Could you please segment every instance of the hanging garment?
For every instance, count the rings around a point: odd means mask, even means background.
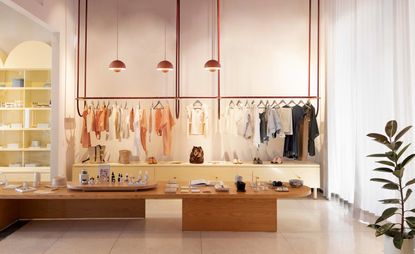
[[[293,119],[292,114],[292,108],[288,107],[277,108],[277,112],[280,117],[281,122],[282,132],[286,135],[291,135],[293,134],[293,130],[292,119]]]
[[[114,112],[115,114],[114,118],[115,134],[115,138],[119,141],[121,141],[121,108],[117,106],[115,106],[113,114]]]
[[[267,143],[269,140],[268,131],[267,126],[268,128],[267,111],[268,110],[263,110],[263,112],[260,112],[259,115],[260,123],[259,121],[260,141],[262,143]]]
[[[120,113],[121,123],[121,138],[124,139],[128,139],[130,135],[129,120],[130,117],[128,109],[123,108],[122,110],[121,108],[121,115]]]
[[[99,120],[98,124],[98,128],[100,133],[106,131],[106,128],[105,123],[106,125],[107,110],[106,106],[103,106],[100,110]]]
[[[290,158],[294,158],[294,159],[298,158],[300,148],[299,144],[300,136],[300,126],[301,122],[304,118],[305,112],[303,108],[297,105],[292,108],[292,117],[293,135],[286,135],[285,139],[284,148],[284,156]]]
[[[83,148],[87,148],[91,147],[90,132],[88,132],[87,123],[88,113],[88,109],[84,109],[82,116],[83,120],[81,135],[81,143]]]
[[[235,121],[237,133],[238,136],[240,136],[244,137],[246,130],[246,121],[245,117],[246,109],[241,107],[238,107],[234,109],[235,113],[234,119]]]
[[[228,106],[226,110],[225,117],[225,128],[224,132],[227,134],[235,136],[238,134],[236,122],[236,109]]]
[[[140,119],[140,107],[138,106],[135,107],[135,112],[133,120],[134,138],[134,149],[135,147],[134,154],[135,156],[139,156],[140,155],[141,145],[141,138]]]
[[[146,110],[144,109],[142,109],[140,113],[140,138],[142,147],[145,153],[147,154],[147,139],[146,141],[147,133],[147,121]]]
[[[111,140],[115,139],[115,111],[114,106],[110,107],[112,108],[108,107],[108,131],[107,140]]]
[[[100,109],[95,109],[94,112],[94,128],[95,134],[97,139],[100,140],[101,136],[100,124],[100,120],[102,112]]]
[[[162,136],[162,120],[163,110],[165,109],[157,108],[155,110],[155,129],[156,135],[161,136]]]
[[[245,107],[243,115],[243,124],[244,128],[243,137],[247,139],[248,139],[252,138],[254,134],[253,109],[248,107]]]
[[[158,136],[162,136],[163,138],[163,154],[168,157],[171,153],[172,137],[172,128],[175,124],[175,122],[171,113],[170,109],[167,105],[164,109],[156,109],[155,112],[155,129]]]
[[[306,113],[309,121],[308,134],[308,154],[311,156],[315,156],[315,141],[314,141],[319,135],[319,131],[318,124],[317,122],[315,109],[313,105],[309,103],[307,103],[304,107]]]
[[[151,106],[149,114],[148,132],[149,134],[149,143],[151,143],[151,139],[153,127],[153,120],[152,122],[153,114],[153,106]]]
[[[208,113],[207,106],[203,105],[199,108],[194,108],[192,104],[186,107],[187,113],[187,126],[188,132],[187,130],[188,135],[207,135],[208,127]]]
[[[254,107],[253,110],[253,121],[254,127],[253,140],[253,144],[257,149],[261,143],[260,126],[260,118],[259,113],[260,115],[259,109],[256,107]]]
[[[280,133],[282,128],[281,123],[280,117],[275,109],[269,109],[268,111],[267,132],[269,137],[271,137],[276,138]]]
[[[306,114],[303,119],[300,123],[300,132],[299,145],[300,151],[299,149],[298,159],[302,161],[304,161],[308,159],[308,149],[309,131],[309,127],[310,119],[306,112]]]
[[[134,132],[134,123],[135,115],[134,108],[132,107],[130,112],[129,119],[129,130],[132,132]]]
[[[89,133],[94,131],[94,114],[92,109],[90,107],[87,111],[86,121],[87,127],[87,132]]]
[[[109,122],[110,110],[108,106],[105,106],[104,117],[104,131],[108,133],[109,131]]]

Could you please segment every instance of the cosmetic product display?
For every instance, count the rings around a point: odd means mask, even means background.
[[[84,184],[88,184],[89,179],[89,175],[87,171],[86,170],[82,170],[79,176],[79,183]]]

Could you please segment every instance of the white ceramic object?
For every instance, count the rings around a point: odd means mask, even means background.
[[[15,129],[21,129],[22,127],[22,123],[11,123],[10,126],[10,128]]]
[[[409,239],[411,240],[405,239],[401,250],[397,249],[394,245],[393,242],[393,238],[388,236],[385,236],[384,239],[384,253],[387,254],[415,254],[414,248],[415,249],[414,239]]]
[[[19,149],[19,144],[15,143],[9,143],[11,144],[7,144],[7,149]]]
[[[31,147],[35,148],[39,148],[40,146],[40,141],[36,140],[32,140],[31,145]]]
[[[34,172],[33,179],[33,187],[37,188],[38,187],[39,187],[41,180],[41,174],[38,172]]]
[[[37,126],[37,128],[49,128],[49,124],[47,123],[38,123]]]

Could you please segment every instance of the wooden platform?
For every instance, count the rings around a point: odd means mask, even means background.
[[[232,187],[230,193],[217,192],[211,187],[203,187],[201,193],[164,193],[165,183],[159,183],[157,189],[134,192],[93,192],[71,191],[64,189],[56,190],[49,194],[19,193],[13,190],[0,190],[0,229],[5,227],[19,219],[92,218],[145,218],[145,199],[183,199],[183,208],[182,226],[183,230],[202,231],[277,231],[277,199],[306,197],[312,193],[309,187],[291,188],[289,192],[277,192],[270,190],[256,192],[249,187],[245,193],[238,193],[232,183],[227,184]],[[208,189],[211,193],[202,193]]]

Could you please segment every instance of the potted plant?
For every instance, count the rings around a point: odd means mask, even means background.
[[[385,235],[385,253],[390,254],[395,253],[414,254],[415,218],[415,209],[409,209],[406,204],[413,191],[410,187],[415,183],[415,178],[405,183],[403,181],[405,171],[408,164],[415,157],[415,153],[403,158],[404,154],[411,144],[403,146],[404,142],[400,140],[412,126],[408,126],[397,133],[397,122],[393,120],[388,122],[385,127],[385,135],[376,133],[371,133],[367,135],[375,141],[386,146],[387,150],[385,153],[374,154],[367,156],[370,157],[380,158],[377,162],[380,166],[373,171],[389,174],[389,178],[372,178],[371,181],[378,182],[383,184],[382,188],[396,192],[394,198],[380,200],[381,203],[389,206],[376,221],[374,224],[368,226],[376,230],[376,236]],[[387,220],[393,216],[397,216],[396,223]]]

